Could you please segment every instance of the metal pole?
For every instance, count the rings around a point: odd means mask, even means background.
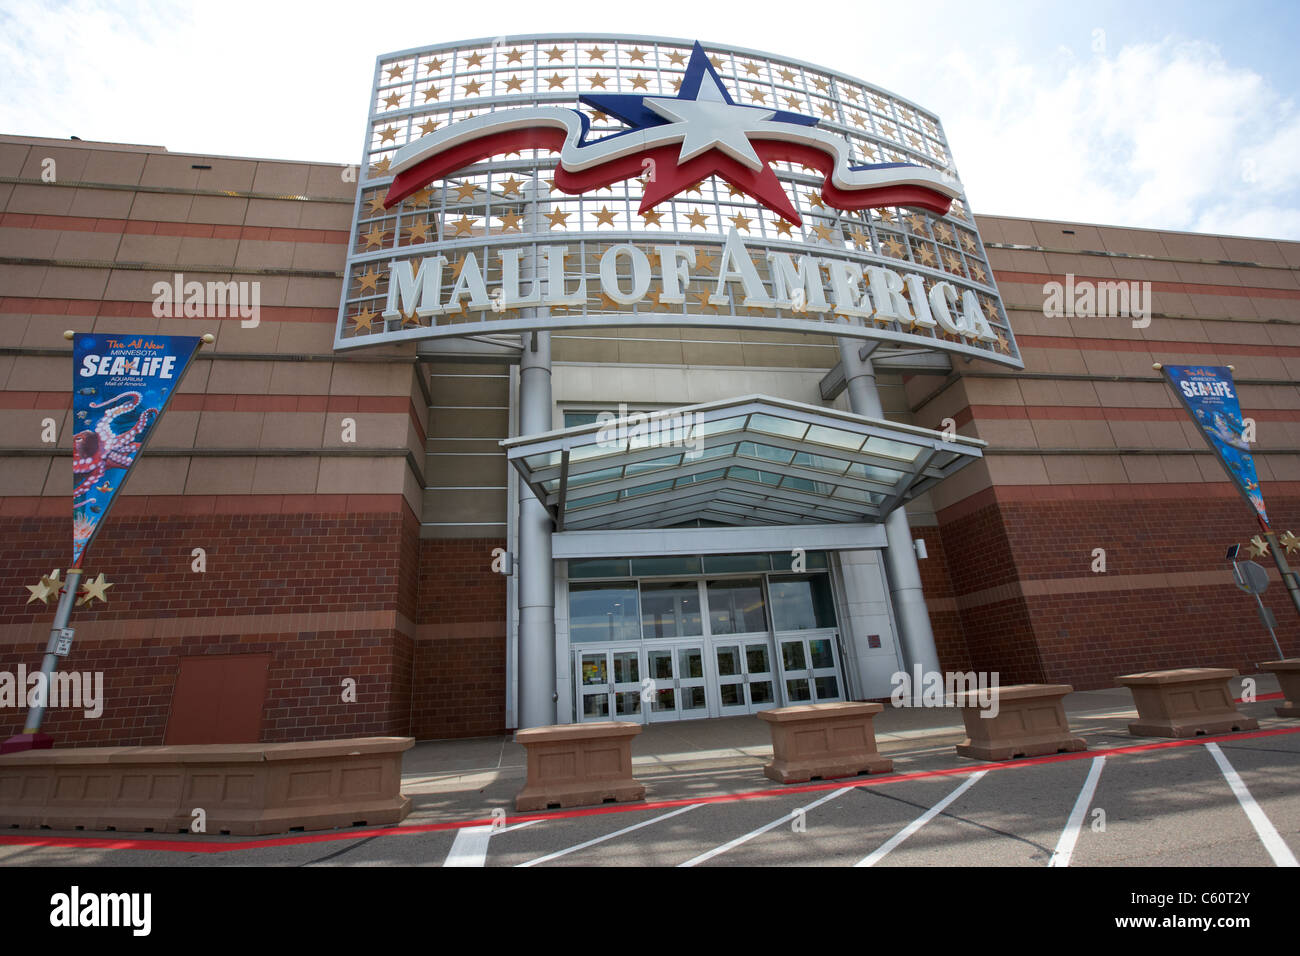
[[[1290,567],[1284,556],[1282,547],[1275,533],[1262,523],[1261,519],[1261,525],[1283,582],[1298,612],[1300,612],[1300,574]]]
[[[41,670],[45,677],[45,701],[49,699],[51,679],[61,655],[55,653],[56,644],[64,635],[64,631],[68,626],[71,610],[76,598],[82,568],[70,568],[63,592],[60,599],[42,663]],[[40,730],[47,704],[42,703],[29,709],[28,715],[23,733],[27,735],[37,734]]]
[[[554,613],[554,573],[551,517],[526,482],[519,482],[519,553],[517,562],[519,614],[518,660],[519,675],[518,728],[553,725],[556,721],[556,667]],[[551,344],[549,332],[535,332],[522,334],[523,350],[520,357],[519,434],[523,436],[551,431],[552,395]],[[542,213],[538,196],[540,186],[535,179],[528,189],[531,225],[535,233]],[[540,273],[535,267],[526,270],[536,277]]]
[[[1265,607],[1258,592],[1252,592],[1257,602],[1258,609],[1261,620],[1265,625],[1269,632],[1275,646],[1280,661],[1284,656],[1282,652],[1273,627],[1270,623]]]
[[[915,549],[905,510],[901,505],[884,518],[887,545],[884,556],[891,601],[899,629],[899,641],[906,670],[911,671],[919,666],[923,672],[939,672],[939,662],[932,628],[923,594]],[[856,414],[882,419],[884,415],[871,360],[860,358],[861,340],[841,337],[839,345],[851,410]]]

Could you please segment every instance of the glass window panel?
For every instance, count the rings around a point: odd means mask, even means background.
[[[677,486],[678,488],[692,484],[701,483],[722,478],[725,474],[725,469],[717,469],[685,476],[677,480]]]
[[[876,466],[871,466],[858,463],[852,463],[847,472],[847,476],[867,480],[879,482],[892,486],[903,476],[903,472],[897,470]]]
[[[761,571],[765,572],[771,570],[771,564],[767,554],[761,553],[753,554],[725,555],[704,555],[703,560],[704,573],[725,573]]]
[[[641,710],[641,702],[640,691],[634,692],[620,692],[615,695],[616,703],[616,716],[640,715]]]
[[[747,668],[750,674],[762,674],[769,673],[771,669],[769,650],[767,644],[752,644],[746,646],[746,658]]]
[[[790,419],[780,418],[762,413],[751,415],[748,430],[796,439],[802,439],[808,427],[805,423]]]
[[[749,684],[750,699],[752,704],[769,703],[773,702],[773,684],[769,681],[756,681]]]
[[[639,652],[631,651],[629,652],[618,652],[614,654],[614,677],[615,683],[639,683]]]
[[[644,582],[641,587],[642,621],[642,634],[645,639],[666,638],[702,635],[703,630],[698,588],[694,581],[681,582]]]
[[[914,461],[920,453],[921,447],[913,445],[873,436],[869,438],[864,450],[870,454],[876,454],[908,462]]]
[[[597,422],[599,413],[595,411],[566,411],[564,414],[564,427],[566,428],[593,424]]]
[[[674,480],[670,478],[668,479],[649,483],[626,489],[623,493],[624,499],[633,498],[672,488]]]
[[[824,700],[839,697],[838,683],[835,676],[815,677],[816,695],[819,700]]]
[[[603,652],[599,654],[582,656],[582,677],[583,685],[599,685],[608,683],[606,656]]]
[[[625,559],[592,559],[588,560],[569,560],[567,568],[569,578],[621,577],[629,575],[629,562]]]
[[[599,494],[575,499],[569,499],[566,505],[566,510],[574,510],[599,504],[611,502],[617,499],[619,493],[615,492],[607,492]]]
[[[626,466],[626,473],[629,477],[677,466],[681,464],[682,454],[678,454],[646,461],[630,463]]]
[[[654,709],[657,711],[671,711],[676,709],[676,703],[675,690],[671,688],[656,691],[654,701]]]
[[[656,680],[673,680],[673,672],[671,652],[666,650],[657,650],[648,652],[648,667],[651,677]]]
[[[795,571],[794,564],[797,556],[790,551],[770,553],[772,570],[777,571]],[[803,554],[803,569],[824,569],[828,568],[827,559],[827,553],[823,551],[808,551]]]
[[[788,641],[781,644],[783,663],[786,670],[799,670],[806,669],[806,657],[802,641]]]
[[[584,445],[571,449],[570,456],[570,463],[580,462],[620,454],[626,450],[624,442],[612,438],[597,444]]]
[[[813,668],[834,668],[834,661],[831,643],[828,639],[810,640],[809,647]]]
[[[707,460],[731,455],[735,453],[738,444],[732,442],[724,442],[724,443],[705,448],[697,455],[693,455],[691,460],[695,461],[702,460]]]
[[[701,574],[701,560],[699,556],[672,556],[670,557],[655,557],[631,559],[632,574],[638,576],[653,576],[687,574]],[[686,586],[695,587],[694,582],[676,582],[673,586]]]
[[[525,456],[524,461],[525,465],[531,470],[535,470],[559,465],[561,456],[559,452],[550,452],[532,456]]]
[[[568,484],[570,489],[610,480],[616,480],[622,476],[622,469],[618,467],[610,467],[583,473],[570,473]]]
[[[707,708],[705,690],[702,686],[682,687],[682,710],[701,710]]]
[[[730,684],[723,684],[719,687],[722,706],[726,707],[731,706],[744,706],[746,702],[744,697],[743,684],[739,683],[732,683]]]
[[[634,582],[612,582],[597,584],[570,584],[569,592],[570,643],[579,643],[595,641],[637,641],[641,638],[637,590]]]
[[[789,464],[794,456],[794,452],[783,448],[750,441],[739,442],[738,455],[784,464]]]
[[[798,630],[833,627],[836,623],[829,576],[824,574],[773,577],[769,581],[769,591],[775,628],[779,631]]]
[[[786,681],[787,687],[787,697],[791,703],[805,702],[811,700],[811,695],[809,681],[806,679],[792,679]]]
[[[682,679],[699,678],[703,677],[703,653],[701,648],[681,648],[679,652],[679,670],[678,677]]]
[[[586,717],[601,717],[608,716],[609,711],[607,694],[591,694],[583,696],[583,715]]]
[[[848,460],[800,452],[795,456],[793,463],[799,466],[827,472],[838,475],[844,474],[850,465]]]
[[[711,630],[714,635],[721,635],[765,631],[767,626],[760,578],[709,581],[707,587]]]
[[[863,442],[863,435],[856,433],[820,425],[812,425],[807,433],[806,440],[824,445],[853,450],[859,449]]]
[[[745,422],[745,416],[739,416],[698,424],[694,427],[693,437],[705,437],[737,431],[743,427]]]
[[[718,675],[722,677],[735,676],[741,673],[739,648],[734,646],[716,648],[717,657]]]

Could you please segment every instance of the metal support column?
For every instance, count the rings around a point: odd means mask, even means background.
[[[908,672],[919,666],[924,672],[939,672],[939,663],[933,632],[923,594],[915,549],[905,510],[901,505],[890,513],[884,521],[887,543],[884,555],[891,602],[899,630],[899,644]],[[857,339],[839,338],[839,345],[851,410],[856,414],[883,419],[884,415],[871,360],[859,357],[863,342]]]
[[[519,482],[518,627],[518,728],[552,725],[556,722],[556,679],[554,581],[552,542],[553,521],[526,482]],[[519,435],[541,434],[552,429],[552,373],[550,332],[535,332],[522,334],[519,395]],[[534,228],[542,213],[536,180],[527,187],[530,217]],[[525,263],[525,280],[541,274],[535,263]]]

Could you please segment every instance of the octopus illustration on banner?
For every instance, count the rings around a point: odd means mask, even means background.
[[[201,338],[180,336],[79,334],[74,338],[73,533],[73,567],[77,567],[145,445],[151,431],[201,342]]]

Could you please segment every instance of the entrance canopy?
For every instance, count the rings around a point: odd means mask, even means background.
[[[553,517],[559,531],[663,528],[698,522],[734,526],[776,526],[878,522],[888,513],[981,456],[982,441],[765,396],[756,395],[641,414],[502,441],[510,461]]]

